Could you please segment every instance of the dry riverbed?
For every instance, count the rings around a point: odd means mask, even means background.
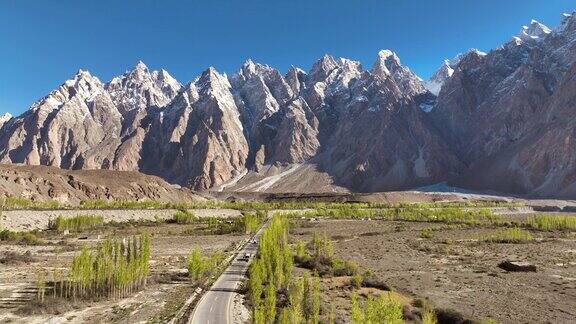
[[[44,230],[48,229],[50,219],[54,219],[59,216],[68,217],[72,217],[80,215],[94,215],[103,216],[104,222],[109,222],[113,221],[118,223],[132,221],[148,221],[167,220],[172,218],[177,211],[173,209],[127,209],[109,210],[105,209],[97,210],[86,210],[16,210],[2,211],[0,218],[0,229],[7,229],[13,231],[23,231]],[[223,218],[240,216],[242,212],[232,209],[191,209],[190,212],[199,217],[219,217]]]

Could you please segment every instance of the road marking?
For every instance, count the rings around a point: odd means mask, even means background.
[[[210,312],[214,311],[213,310],[213,304],[210,308]]]

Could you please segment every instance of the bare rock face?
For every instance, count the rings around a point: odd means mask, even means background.
[[[350,85],[349,92],[351,97],[346,106],[340,109],[343,113],[332,137],[329,142],[329,148],[323,164],[344,186],[363,191],[388,190],[405,188],[422,183],[428,183],[442,178],[447,174],[457,171],[459,164],[458,160],[443,142],[441,138],[419,107],[419,97],[414,95],[425,93],[424,89],[418,78],[407,69],[401,66],[395,54],[389,51],[381,51],[371,73],[364,73]]]
[[[308,105],[299,95],[298,91],[306,86],[302,84],[305,74],[296,68],[290,69],[288,81],[278,71],[268,66],[253,63],[250,59],[242,67],[240,71],[232,77],[232,86],[235,92],[236,103],[240,108],[243,124],[247,126],[245,132],[250,148],[248,163],[249,168],[266,164],[277,163],[286,164],[303,162],[314,156],[319,146],[317,137],[318,121]]]
[[[166,106],[176,95],[181,87],[180,83],[177,81],[165,70],[149,72],[148,68],[141,60],[132,70],[125,73],[121,76],[113,78],[110,82],[106,84],[106,89],[117,106],[120,112],[124,115],[133,110],[145,110],[151,106],[160,107]]]
[[[430,80],[424,82],[401,63],[400,58],[390,50],[380,51],[372,67],[366,70],[356,61],[324,55],[307,72],[292,66],[285,75],[272,67],[247,60],[230,78],[210,68],[184,87],[164,70],[151,72],[141,61],[131,70],[105,84],[83,70],[18,117],[0,116],[0,161],[7,163],[41,164],[73,169],[139,170],[194,189],[275,191],[336,190],[374,191],[404,189],[443,181],[464,187],[538,196],[574,198],[576,194],[576,158],[574,109],[576,100],[576,14],[565,14],[560,26],[552,30],[534,20],[503,45],[487,53],[471,50],[443,63]]]
[[[117,151],[113,163],[114,169],[123,170],[138,170],[142,145],[149,123],[143,120],[153,112],[162,110],[177,95],[181,88],[180,83],[173,78],[167,71],[163,70],[150,72],[145,64],[140,61],[132,70],[125,73],[121,76],[113,78],[105,87],[114,102],[123,116],[123,125],[121,134],[122,142]]]
[[[121,116],[104,86],[99,80],[88,72],[80,70],[72,79],[67,81],[59,88],[32,106],[29,111],[18,117],[11,120],[3,127],[3,131],[0,137],[0,145],[2,149],[0,156],[1,162],[23,162],[29,164],[39,164],[56,166],[64,168],[110,168],[113,160],[116,147],[120,144]]]
[[[504,45],[482,57],[469,55],[461,60],[452,77],[442,86],[435,109],[431,114],[439,128],[443,130],[446,137],[457,150],[460,157],[467,167],[455,183],[469,187],[540,196],[569,196],[574,194],[573,184],[574,164],[572,160],[574,153],[570,138],[573,134],[574,82],[574,63],[576,59],[576,19],[569,14],[554,32],[535,21],[521,29],[520,34]]]
[[[214,68],[209,68],[195,81],[187,85],[166,109],[159,113],[154,120],[143,144],[143,160],[141,166],[145,172],[159,175],[170,181],[184,184],[195,189],[207,189],[221,184],[234,177],[238,171],[244,169],[248,152],[248,144],[243,132],[244,128],[240,120],[240,113],[231,93],[231,86],[226,76],[219,74]]]

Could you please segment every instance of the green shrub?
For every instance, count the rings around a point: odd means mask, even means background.
[[[421,238],[425,238],[429,239],[434,237],[434,229],[430,228],[426,228],[421,230],[420,235]]]
[[[434,311],[434,310],[427,308],[426,310],[425,308],[422,318],[422,324],[438,324],[438,320]]]
[[[363,310],[357,300],[357,296],[354,292],[352,295],[352,317],[351,322],[355,324],[366,323],[404,323],[401,303],[389,293],[380,295],[378,298],[369,297],[366,301]]]
[[[256,211],[258,212],[254,214],[252,213],[247,213],[243,215],[243,219],[245,231],[246,234],[253,234],[257,232],[260,228],[262,225],[262,223],[266,217],[266,212],[262,211]]]
[[[210,256],[204,256],[198,248],[196,248],[191,251],[187,261],[188,276],[193,280],[199,280],[208,277],[214,273],[224,258],[224,254],[219,251],[214,253]]]
[[[528,232],[518,228],[513,228],[511,229],[500,230],[491,234],[484,238],[484,241],[496,243],[525,243],[533,241],[533,236]]]
[[[171,204],[148,199],[144,200],[137,201],[129,200],[113,200],[93,199],[91,200],[82,200],[80,203],[80,207],[87,209],[167,209],[171,208]]]
[[[55,219],[49,221],[49,229],[53,230],[62,231],[67,230],[75,232],[80,232],[84,230],[98,227],[104,225],[104,220],[103,216],[99,215],[76,215],[78,216],[70,217],[59,216]]]
[[[29,199],[18,197],[8,197],[4,198],[0,198],[0,209],[6,210],[27,209],[42,210],[59,209],[63,207],[59,202],[54,200],[40,201],[34,201]]]
[[[173,216],[173,220],[175,223],[182,224],[188,224],[193,223],[199,220],[199,218],[198,217],[193,214],[195,213],[185,210],[178,210]]]
[[[363,281],[363,277],[362,276],[360,273],[357,273],[353,275],[351,279],[351,282],[354,287],[359,288],[361,287]]]
[[[36,231],[30,232],[16,232],[8,230],[0,230],[0,240],[5,241],[9,241],[17,244],[28,245],[36,245],[41,242],[37,235]]]
[[[529,217],[525,223],[527,227],[543,231],[568,230],[576,230],[576,216],[572,215],[551,215],[542,214],[538,215]]]

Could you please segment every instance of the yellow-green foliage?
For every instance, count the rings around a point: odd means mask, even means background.
[[[357,273],[358,267],[355,263],[346,261],[335,257],[333,249],[332,241],[326,234],[320,235],[315,232],[311,241],[306,245],[301,241],[297,241],[295,247],[296,251],[294,257],[295,262],[301,267],[306,268],[318,273],[321,276],[330,275],[343,276],[345,275],[352,276]]]
[[[55,279],[54,292],[55,296],[74,298],[124,297],[144,287],[146,283],[149,270],[150,248],[150,239],[148,235],[141,235],[137,237],[132,237],[121,241],[115,240],[106,240],[94,251],[89,251],[86,247],[74,257],[71,269],[67,277],[63,279],[56,279],[58,274],[54,274]]]
[[[384,294],[377,298],[369,297],[365,302],[364,309],[359,305],[357,294],[353,292],[351,301],[352,305],[352,314],[351,322],[354,324],[359,324],[392,323],[390,324],[399,323],[404,323],[401,303],[393,297],[390,293]]]
[[[276,317],[276,293],[277,289],[287,289],[292,279],[293,262],[292,257],[292,253],[288,244],[288,220],[285,218],[276,214],[271,221],[267,229],[263,232],[259,242],[259,252],[257,257],[252,263],[249,270],[249,283],[248,283],[253,314],[256,323],[262,316],[270,321],[272,315]],[[264,301],[261,299],[264,293]]]
[[[410,221],[427,222],[458,223],[477,224],[490,217],[492,213],[489,209],[481,208],[477,208],[471,209],[447,207],[449,208],[404,208],[396,209],[393,217],[392,218],[396,220]]]
[[[304,212],[292,212],[284,214],[288,217],[293,218],[316,218],[320,217],[342,219],[381,219],[420,222],[462,223],[473,225],[485,223],[490,224],[501,224],[502,218],[494,215],[491,210],[487,208],[469,207],[455,207],[449,206],[429,207],[416,204],[411,205],[400,205],[396,207],[378,208],[357,208],[350,206],[342,206],[338,208],[330,209],[320,209],[308,210]]]
[[[188,258],[187,265],[188,273],[189,277],[194,280],[198,280],[204,272],[206,268],[206,264],[205,259],[198,248],[193,249]]]
[[[87,229],[90,229],[101,226],[104,224],[103,216],[99,215],[76,215],[78,216],[70,217],[59,216],[55,219],[49,221],[49,228],[53,230],[62,231],[67,230],[76,232],[80,232]]]
[[[210,256],[204,256],[198,248],[194,248],[191,252],[188,258],[187,263],[188,274],[191,279],[195,280],[199,280],[207,277],[213,274],[224,258],[224,254],[219,251],[214,253]]]
[[[39,303],[43,303],[45,295],[46,289],[45,272],[41,269],[37,274],[36,286],[37,292],[36,298]]]
[[[92,200],[82,200],[80,203],[80,207],[87,209],[166,209],[171,207],[171,204],[152,200],[143,200],[139,201],[127,200],[112,200],[94,199]]]
[[[497,231],[487,236],[484,240],[488,242],[501,243],[526,243],[532,241],[534,237],[530,233],[519,228],[513,228],[507,229]]]
[[[246,234],[252,234],[256,233],[261,226],[263,221],[266,217],[266,212],[262,211],[257,211],[255,214],[251,213],[247,213],[243,215],[243,218],[244,226]]]
[[[245,225],[244,217],[224,218],[226,219],[215,217],[204,217],[199,220],[206,226],[203,230],[204,233],[211,234],[219,235],[235,233],[244,233],[246,228]]]
[[[421,230],[420,235],[421,238],[433,238],[434,236],[434,229],[430,228],[426,228]]]
[[[497,322],[495,320],[491,319],[484,319],[480,321],[479,324],[497,324]]]
[[[334,254],[332,241],[325,232],[323,236],[318,235],[318,233],[314,232],[312,240],[313,257],[317,258],[321,258],[331,260]]]
[[[193,223],[199,220],[199,218],[198,217],[194,215],[194,213],[187,210],[178,210],[173,216],[173,220],[175,223],[182,224],[188,224]]]
[[[438,324],[438,321],[435,313],[433,309],[427,308],[426,310],[425,308],[422,318],[422,324]]]
[[[259,201],[224,201],[218,200],[196,201],[184,201],[177,203],[170,203],[146,199],[137,201],[131,200],[114,200],[92,199],[81,201],[80,207],[86,209],[171,209],[224,208],[240,210],[282,210],[311,209],[322,210],[324,216],[345,218],[360,217],[370,217],[374,214],[368,212],[364,209],[388,209],[407,208],[412,209],[417,208],[421,209],[440,208],[477,208],[510,207],[523,206],[517,202],[491,201],[451,202],[416,203],[399,203],[395,204],[385,203],[349,203],[309,201],[296,201],[284,200],[263,202]],[[0,208],[5,209],[65,209],[73,206],[63,205],[56,201],[36,201],[19,197],[0,198]]]
[[[354,274],[351,279],[351,282],[354,287],[359,288],[361,287],[363,280],[363,278],[361,274],[357,272],[357,273]]]
[[[18,197],[8,197],[4,198],[0,198],[0,209],[6,210],[27,209],[42,210],[59,209],[63,207],[59,202],[54,200],[42,201],[34,201],[29,199]]]
[[[525,223],[526,226],[535,229],[544,231],[567,230],[576,230],[576,216],[572,215],[559,215],[555,214],[551,215],[542,214],[538,215],[529,217]]]
[[[295,245],[295,255],[297,259],[301,260],[305,260],[308,255],[307,251],[306,250],[306,246],[305,244],[302,240],[298,240]]]

